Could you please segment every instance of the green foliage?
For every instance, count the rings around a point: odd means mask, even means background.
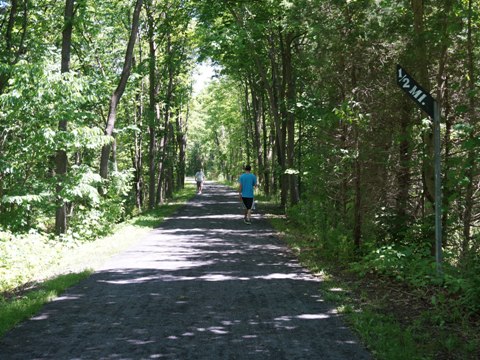
[[[46,237],[35,233],[29,235],[19,236],[15,236],[8,232],[2,232],[0,238],[0,293],[12,290],[20,284],[24,284],[30,282],[38,274],[46,271],[57,262],[60,256],[62,245],[48,240]]]
[[[149,181],[158,182],[147,178],[146,159],[164,159],[164,174],[173,179],[183,164],[179,160],[180,135],[188,125],[187,173],[192,174],[200,167],[204,167],[208,177],[236,178],[244,162],[257,163],[257,156],[263,154],[272,192],[279,189],[282,169],[300,179],[301,203],[288,207],[288,220],[302,229],[303,241],[297,245],[300,254],[310,253],[312,263],[324,256],[349,265],[355,258],[354,268],[362,275],[375,273],[422,289],[432,287],[445,293],[433,300],[447,309],[451,300],[469,314],[478,313],[479,284],[480,214],[478,185],[479,127],[477,119],[480,31],[478,2],[423,1],[424,14],[414,14],[413,1],[236,1],[210,0],[154,2],[152,7],[153,35],[148,39],[145,12],[135,52],[133,70],[117,113],[115,169],[107,181],[97,175],[100,148],[114,140],[103,135],[110,96],[117,85],[125,54],[132,4],[118,0],[103,2],[78,1],[73,27],[71,70],[67,75],[60,72],[63,3],[41,0],[24,3],[27,11],[17,13],[12,24],[5,20],[0,28],[0,228],[16,240],[19,251],[38,248],[40,255],[46,245],[40,241],[24,240],[20,234],[53,233],[55,209],[61,201],[67,202],[69,231],[61,240],[68,247],[105,233],[135,211],[141,212],[134,200],[142,196]],[[445,278],[437,278],[431,251],[433,235],[432,205],[426,194],[430,121],[412,106],[394,83],[395,64],[402,64],[429,89],[442,89],[445,119],[442,123],[445,235]],[[196,55],[200,60],[209,58],[222,69],[220,76],[190,107],[192,64]],[[294,117],[295,127],[286,132],[294,142],[293,163],[279,165],[280,128],[286,127],[288,116]],[[261,146],[251,144],[254,88],[262,113]],[[56,175],[55,155],[60,149],[67,152],[68,172],[63,179]],[[149,65],[153,65],[154,111],[148,112]],[[2,240],[6,269],[15,268],[5,249],[13,246],[12,241]],[[151,135],[156,136],[155,151],[147,156]],[[155,60],[148,55],[149,39],[157,50]],[[413,24],[418,18],[422,15],[424,34]],[[58,131],[60,121],[68,121],[67,131]],[[284,77],[291,61],[292,81]],[[295,94],[288,101],[284,94],[292,89]],[[292,48],[291,58],[286,58],[286,45]],[[425,46],[418,46],[415,39],[425,39]],[[456,340],[448,340],[448,347],[454,349]],[[163,138],[168,143],[164,150],[159,148]],[[132,160],[137,169],[131,173]],[[154,223],[155,216],[144,221]]]
[[[316,247],[316,251],[326,258],[333,258],[345,261],[352,259],[354,255],[350,242],[350,235],[345,227],[341,224],[333,224],[331,218],[329,218],[327,208],[320,203],[320,198],[315,201],[301,202],[297,205],[288,209],[288,214],[289,220],[293,221],[298,227],[302,229],[305,236],[310,239],[310,246]]]
[[[418,347],[416,340],[409,331],[405,331],[391,316],[380,314],[371,310],[367,311],[360,311],[356,312],[352,311],[349,316],[349,319],[365,340],[369,344],[373,350],[373,354],[379,359],[391,360],[416,359],[423,359],[426,357]]]
[[[9,90],[0,96],[0,103],[4,111],[0,115],[0,120],[7,135],[3,150],[6,156],[2,159],[1,166],[4,174],[2,184],[6,190],[0,200],[3,214],[1,225],[15,231],[27,231],[32,228],[48,230],[51,225],[45,222],[45,215],[54,211],[54,198],[56,179],[54,175],[54,155],[57,150],[65,150],[73,159],[73,154],[84,149],[97,150],[109,140],[98,127],[91,126],[91,121],[95,116],[91,101],[93,95],[89,79],[85,77],[81,78],[72,73],[64,74],[49,71],[53,66],[50,62],[40,63],[28,63],[20,60],[15,66],[9,82]],[[98,180],[94,178],[89,165],[72,165],[69,175],[61,181],[65,186],[61,195],[67,201],[99,202],[98,195],[93,187]],[[57,131],[59,120],[69,120],[70,131]]]
[[[402,359],[406,356],[410,359],[420,359],[427,356],[418,344],[415,331],[409,329],[405,330],[393,316],[379,312],[375,305],[369,303],[368,299],[359,302],[350,285],[337,278],[338,272],[337,258],[331,253],[315,248],[315,242],[305,237],[305,223],[299,224],[295,222],[286,223],[280,219],[272,219],[271,221],[277,229],[285,233],[283,237],[288,244],[297,254],[302,264],[315,273],[322,277],[321,293],[325,300],[334,303],[340,313],[344,314],[345,318],[358,332],[376,358],[381,359]]]
[[[238,90],[232,91],[232,87],[236,87],[236,82],[222,78],[217,81],[212,82],[206,90],[198,97],[192,117],[192,131],[188,148],[188,173],[194,174],[202,165],[210,178],[219,176],[221,174],[228,178],[235,177],[241,172],[242,165],[245,161],[245,136],[242,124],[242,115],[238,106],[240,95]]]
[[[459,307],[460,313],[475,314],[480,310],[478,300],[480,293],[480,283],[478,273],[480,268],[478,258],[469,260],[468,266],[460,271],[446,262],[443,267],[444,275],[440,277],[436,274],[436,265],[431,255],[429,244],[416,246],[401,246],[387,245],[375,249],[362,258],[360,262],[353,264],[352,269],[364,276],[368,273],[374,273],[393,278],[397,281],[408,284],[415,288],[426,288],[435,287],[439,289],[443,289],[446,293],[434,296],[432,300],[436,306],[440,300],[447,307]],[[446,260],[453,258],[447,253]]]
[[[93,240],[100,236],[104,236],[110,232],[117,223],[125,220],[127,196],[130,189],[132,176],[132,170],[120,172],[112,172],[108,181],[102,180],[98,174],[94,174],[89,168],[84,172],[79,172],[80,180],[75,182],[76,186],[72,189],[66,188],[66,192],[77,197],[67,199],[76,203],[76,216],[70,220],[69,227],[65,236],[63,236],[64,241],[82,241]],[[102,188],[105,193],[101,197],[97,188]]]
[[[435,274],[435,264],[430,252],[429,244],[417,246],[399,246],[389,245],[378,247],[362,258],[361,264],[354,267],[362,274],[369,272],[381,274],[394,278],[399,281],[404,281],[418,287],[430,285],[436,277]]]
[[[282,233],[282,237],[295,252],[304,266],[322,277],[322,296],[328,301],[335,303],[339,312],[345,315],[345,318],[358,332],[376,358],[381,359],[432,359],[444,356],[455,358],[475,359],[480,342],[474,320],[471,324],[469,318],[476,318],[478,311],[478,286],[469,281],[478,277],[454,272],[454,268],[446,266],[444,278],[438,278],[427,246],[409,247],[394,246],[387,245],[373,250],[363,258],[361,262],[346,264],[330,253],[320,249],[319,240],[308,236],[312,226],[305,221],[298,222],[297,214],[294,210],[289,216],[289,221],[279,218],[271,218],[271,223]],[[421,294],[431,300],[431,307],[427,306],[421,314],[415,314],[417,305],[422,305]],[[398,321],[406,315],[397,313],[405,310],[405,303],[413,300],[411,311],[407,317],[413,321]],[[364,291],[363,287],[370,288],[369,282],[389,283],[385,292],[382,285],[373,285],[374,293]],[[399,294],[387,290],[391,287],[403,290]],[[472,262],[471,272],[479,271]],[[410,283],[409,289],[415,294],[405,289],[405,283]],[[395,300],[400,303],[400,310],[395,307]],[[397,294],[400,299],[391,299]],[[403,292],[408,293],[408,297],[404,297]]]

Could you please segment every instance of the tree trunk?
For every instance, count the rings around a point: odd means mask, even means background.
[[[23,7],[22,28],[18,45],[15,52],[12,51],[14,43],[14,35],[16,32],[14,28],[18,11],[18,0],[12,0],[11,2],[6,31],[5,34],[5,49],[4,51],[7,56],[7,64],[14,65],[19,61],[21,54],[25,53],[25,48],[24,44],[27,31],[29,2],[24,0]],[[0,75],[0,94],[2,94],[8,82],[9,77],[8,72],[2,71]]]
[[[277,114],[275,121],[277,141],[277,158],[280,169],[280,187],[281,191],[280,198],[282,208],[286,207],[287,203],[289,183],[288,182],[288,176],[286,173],[287,166],[286,153],[287,110],[286,112],[285,96],[286,88],[285,69],[282,67],[283,77],[280,76],[279,71],[279,65],[277,59],[277,50],[275,42],[275,36],[272,32],[269,37],[270,47],[269,56],[272,75],[272,92]],[[283,54],[283,39],[279,30],[278,38],[281,49],[280,53]]]
[[[363,220],[362,201],[362,186],[361,167],[360,150],[359,129],[357,123],[354,126],[354,140],[355,144],[356,156],[354,160],[354,189],[355,193],[354,208],[354,222],[353,231],[354,249],[359,250],[361,245],[362,231]]]
[[[430,205],[429,213],[433,212],[435,196],[434,169],[434,154],[433,131],[432,125],[424,134],[423,138],[424,144],[424,153],[422,175],[425,196]],[[424,25],[424,0],[412,0],[412,6],[414,18],[414,28],[415,34],[414,45],[417,60],[423,59],[427,59]],[[427,63],[426,61],[416,61],[416,68],[420,85],[430,92],[430,83],[428,74]]]
[[[155,206],[156,166],[155,159],[156,161],[156,145],[157,147],[156,138],[156,108],[155,104],[156,92],[156,56],[154,36],[154,23],[150,0],[146,4],[148,32],[149,53],[149,102],[147,114],[148,114],[149,144],[148,160],[149,162],[149,188],[148,206],[151,211]]]
[[[441,35],[440,44],[439,64],[437,76],[437,91],[436,99],[438,103],[439,109],[443,109],[447,90],[447,80],[446,69],[448,58],[448,52],[450,45],[450,38],[449,29],[450,19],[453,3],[452,5],[452,0],[444,0],[443,7],[440,34]],[[445,229],[445,224],[443,222],[446,218],[441,219],[443,227],[442,232],[443,234],[442,243],[443,248],[447,240]],[[447,127],[445,137],[445,139],[450,140],[448,139],[450,129],[448,129],[448,119],[447,122]],[[445,181],[443,184],[443,191],[447,188]],[[443,206],[445,207],[449,200],[443,202]],[[445,155],[447,158],[448,152],[446,148]],[[442,193],[442,198],[444,198],[444,193]],[[448,117],[448,113],[444,114]],[[444,182],[446,178],[444,174]]]
[[[407,101],[411,100],[404,98],[403,101],[403,105],[400,112],[400,117],[399,121],[400,125],[399,161],[397,176],[398,190],[396,200],[397,226],[394,231],[394,235],[398,241],[402,241],[405,227],[407,224],[407,210],[409,198],[411,182],[411,138],[410,133],[411,123],[410,119],[411,113],[411,106]]]
[[[163,111],[164,120],[163,139],[160,145],[160,152],[159,173],[159,178],[157,186],[156,205],[164,203],[165,178],[166,174],[165,172],[166,168],[165,163],[167,159],[167,155],[169,140],[169,128],[171,113],[171,105],[174,87],[174,74],[172,54],[172,46],[171,35],[170,32],[167,36],[166,53],[168,64],[168,82],[166,92],[166,96],[165,105]]]
[[[471,230],[472,218],[474,202],[475,182],[475,176],[477,169],[476,160],[477,156],[475,146],[468,150],[466,165],[466,172],[465,176],[468,181],[465,196],[465,202],[463,216],[463,238],[461,252],[462,261],[466,258],[469,250],[472,235]],[[477,123],[476,116],[476,98],[475,94],[476,84],[474,50],[472,35],[472,6],[473,0],[468,0],[468,7],[467,40],[467,65],[468,81],[469,109],[468,113],[470,122],[472,129],[469,136],[469,139],[473,144],[475,140],[475,131]]]
[[[280,176],[276,177],[273,171],[273,184],[272,189],[275,193],[277,189],[277,179],[280,178],[281,194],[281,206],[285,207],[287,198],[288,186],[285,174],[286,167],[285,144],[284,128],[280,112],[279,93],[280,86],[278,76],[278,66],[276,58],[276,51],[274,35],[270,34],[268,40],[270,44],[269,55],[271,70],[270,80],[261,58],[257,53],[254,42],[250,41],[248,44],[251,50],[256,69],[260,78],[260,83],[267,94],[269,102],[269,109],[274,123],[275,131],[273,132],[275,141],[275,149],[273,149],[274,156],[277,160],[280,168]],[[237,24],[240,28],[244,28],[242,16],[234,10],[232,6],[226,5],[236,20]]]
[[[63,185],[67,171],[68,160],[66,150],[57,150],[56,157],[56,166],[57,186],[56,184],[57,201],[58,205],[56,211],[55,230],[57,235],[66,233],[67,227],[67,208],[65,203],[61,196],[61,192],[63,191]],[[71,42],[73,27],[74,5],[74,0],[66,0],[64,16],[64,27],[62,35],[61,73],[69,73],[70,67]],[[59,131],[63,132],[67,132],[67,120],[61,119],[58,126]]]
[[[135,114],[135,125],[140,129],[140,133],[136,132],[134,134],[134,145],[133,164],[135,171],[134,187],[135,191],[135,204],[138,210],[141,211],[143,207],[143,201],[144,197],[143,192],[143,177],[142,173],[143,165],[143,155],[142,151],[143,145],[143,136],[142,131],[143,125],[142,121],[143,115],[143,98],[139,95],[137,95],[137,108]]]
[[[16,0],[11,0],[10,12],[7,25],[5,40],[6,46],[6,53],[10,52],[11,48],[12,48],[13,38],[12,33],[13,35],[13,30],[15,22],[16,15],[18,11],[18,1]],[[66,14],[68,4],[68,0],[67,3],[65,10],[65,16]],[[63,26],[67,25],[65,22]],[[73,15],[73,10],[72,13]]]
[[[285,46],[283,50],[283,55],[284,79],[286,86],[285,102],[287,106],[286,113],[286,118],[288,138],[287,145],[287,157],[288,167],[290,171],[288,175],[290,188],[290,205],[296,205],[299,201],[298,175],[296,167],[295,156],[295,119],[296,97],[296,83],[293,65],[292,62],[292,52],[293,32],[286,35]]]
[[[174,186],[175,188],[174,181],[174,160],[173,162],[174,157],[170,155],[171,156],[167,156],[166,163],[167,174],[166,179],[165,186],[166,184],[165,194],[167,199],[173,198]],[[170,122],[168,126],[168,131],[167,135],[169,140],[168,141],[169,144],[174,145],[175,143],[174,125]],[[170,150],[168,147],[166,150],[168,155]]]
[[[448,238],[449,233],[448,228],[449,217],[451,202],[450,198],[453,194],[454,190],[452,187],[450,179],[452,148],[452,132],[454,121],[454,115],[452,111],[448,86],[448,79],[446,79],[445,93],[443,102],[445,121],[444,150],[445,149],[443,174],[443,201],[442,228],[443,232],[442,243],[443,247],[447,247],[449,239]]]
[[[164,159],[165,153],[165,149],[167,144],[167,140],[166,129],[163,129],[165,133],[161,136],[160,141],[158,148],[158,152],[161,158],[158,164],[157,170],[159,174],[157,184],[155,199],[155,204],[159,205],[164,202],[164,191],[165,167],[165,163]]]
[[[270,121],[270,131],[269,142],[271,146],[269,154],[270,160],[269,159],[271,172],[270,173],[272,194],[276,194],[278,192],[279,182],[279,176],[277,176],[277,168],[275,163],[275,159],[278,158],[277,153],[277,141],[276,130],[275,126],[274,121]]]
[[[435,254],[435,245],[434,216],[433,218],[435,203],[435,184],[434,155],[433,122],[430,122],[430,126],[423,132],[423,153],[422,176],[424,202],[423,206],[424,210],[424,217],[426,232],[424,236],[430,240],[432,256]],[[426,91],[430,91],[430,83],[428,74],[427,61],[422,60],[428,58],[426,53],[427,45],[425,40],[424,21],[424,0],[412,0],[412,6],[414,18],[414,42],[417,76],[420,84]],[[425,199],[427,202],[425,205]]]
[[[250,115],[250,105],[248,101],[248,96],[246,96],[246,99],[245,108],[243,112],[244,131],[245,133],[244,138],[245,136],[245,147],[246,157],[247,157],[245,165],[248,164],[252,165],[251,164],[251,148],[252,148],[250,144],[251,142],[250,140],[252,136],[251,126]],[[245,87],[245,92],[248,93],[247,87]]]
[[[267,196],[271,195],[270,194],[271,184],[270,168],[269,168],[271,161],[270,162],[271,156],[271,142],[269,145],[269,139],[267,131],[266,116],[264,106],[264,99],[263,95],[259,97],[259,101],[262,110],[260,115],[261,117],[262,128],[263,144],[263,153],[264,175],[264,191]]]
[[[257,90],[255,89],[250,78],[249,84],[252,101],[252,109],[253,113],[252,116],[253,120],[254,132],[253,141],[255,149],[255,153],[257,157],[258,173],[259,183],[265,188],[264,181],[264,171],[263,152],[261,140],[261,128],[263,112],[263,105],[259,95],[257,94]]]
[[[177,142],[179,153],[177,176],[177,183],[178,189],[183,189],[185,185],[186,159],[187,131],[187,127],[189,112],[188,103],[187,106],[187,111],[185,116],[185,120],[184,122],[180,113],[178,113],[176,117],[177,135]]]
[[[132,62],[134,46],[135,45],[139,24],[139,18],[143,0],[137,0],[134,11],[132,22],[132,26],[128,44],[125,56],[124,64],[118,86],[112,95],[110,101],[109,111],[107,119],[107,124],[104,132],[106,136],[112,136],[113,134],[116,118],[116,113],[117,107],[125,89],[130,74]],[[100,176],[105,179],[108,177],[108,165],[111,148],[111,144],[107,144],[102,147],[100,166]]]
[[[134,134],[133,162],[133,166],[135,170],[134,177],[135,205],[140,212],[143,208],[144,193],[143,190],[143,122],[144,104],[143,100],[144,86],[143,80],[140,85],[141,92],[136,95],[136,110],[134,113],[134,125],[140,129],[139,133],[135,130]],[[140,64],[143,60],[143,56],[141,42],[139,42],[139,48]],[[135,57],[133,57],[132,62],[134,68],[136,65]]]

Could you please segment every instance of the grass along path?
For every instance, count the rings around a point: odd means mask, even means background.
[[[283,240],[295,253],[302,265],[321,276],[323,280],[321,286],[324,297],[336,305],[338,311],[344,314],[347,320],[357,332],[377,359],[392,360],[414,359],[455,360],[480,359],[480,335],[479,330],[480,319],[465,320],[455,314],[455,298],[442,307],[432,303],[431,296],[425,289],[415,288],[389,278],[374,275],[362,277],[350,270],[348,264],[340,264],[334,259],[325,259],[322,251],[315,247],[311,239],[306,238],[303,231],[287,221],[284,215],[279,214],[271,203],[265,202],[263,206],[267,212],[273,212],[267,215],[271,223],[280,233]],[[433,293],[442,289],[427,289]]]
[[[145,235],[162,222],[164,218],[171,215],[196,193],[193,184],[188,183],[185,189],[176,194],[172,201],[117,226],[113,234],[94,241],[79,243],[75,245],[49,242],[37,235],[23,238],[0,239],[0,307],[0,337],[16,324],[32,316],[47,302],[58,296],[68,288],[90,275],[94,270],[112,256],[126,249]]]

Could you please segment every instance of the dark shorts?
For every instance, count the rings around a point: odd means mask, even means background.
[[[243,202],[245,206],[247,209],[251,209],[253,204],[253,200],[255,199],[251,198],[242,197]]]
[[[197,187],[201,186],[202,185],[202,181],[196,181],[197,185]]]

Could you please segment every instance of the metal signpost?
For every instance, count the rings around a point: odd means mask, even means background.
[[[413,101],[433,119],[434,127],[434,144],[435,166],[435,224],[436,256],[436,264],[437,274],[441,274],[442,270],[442,230],[441,207],[441,160],[440,129],[440,109],[436,100],[425,90],[399,65],[397,65],[397,83],[410,97]]]

